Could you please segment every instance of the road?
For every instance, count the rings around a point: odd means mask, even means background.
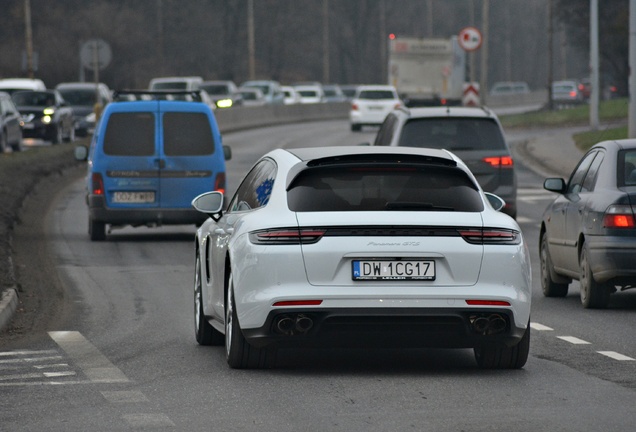
[[[636,414],[631,406],[636,394],[636,360],[636,344],[632,329],[636,328],[636,291],[614,295],[609,310],[584,310],[580,304],[576,282],[565,299],[543,298],[540,289],[537,240],[540,215],[552,196],[541,188],[542,178],[517,159],[519,182],[519,221],[529,246],[534,269],[531,355],[523,371],[484,371],[477,368],[471,350],[282,350],[275,370],[230,370],[225,363],[223,347],[199,347],[194,340],[192,311],[193,227],[129,228],[113,231],[107,242],[91,243],[88,238],[82,181],[72,182],[55,201],[47,220],[47,233],[59,276],[69,292],[69,309],[57,325],[38,337],[17,339],[0,349],[0,431],[87,431],[169,430],[262,431],[500,431],[620,431],[634,429]],[[225,135],[224,142],[233,148],[233,158],[228,164],[230,190],[235,190],[241,177],[259,156],[272,148],[356,144],[373,140],[375,129],[352,134],[345,120],[267,128]],[[513,147],[529,135],[508,134]]]

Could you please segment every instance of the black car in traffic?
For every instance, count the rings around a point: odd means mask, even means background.
[[[57,144],[63,141],[75,141],[75,131],[72,107],[66,102],[58,91],[54,90],[46,90],[44,91],[19,91],[12,94],[13,101],[22,116],[23,138],[36,138],[52,142],[53,144]]]

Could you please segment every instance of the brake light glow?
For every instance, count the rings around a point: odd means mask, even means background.
[[[102,176],[98,173],[93,173],[91,179],[92,194],[97,195],[104,195],[104,185]]]
[[[351,106],[351,109],[355,111],[357,111],[359,108],[357,104],[355,103],[354,102]]]
[[[310,244],[318,242],[324,234],[326,230],[316,229],[318,230],[308,229],[283,228],[279,229],[274,229],[251,232],[248,237],[253,244],[276,245],[301,244]]]
[[[291,306],[317,306],[321,304],[323,300],[290,300],[288,301],[279,301],[274,303],[273,305],[274,307]]]
[[[514,162],[511,156],[497,156],[493,157],[486,157],[481,160],[489,164],[494,167],[509,168],[513,167]]]
[[[491,300],[466,300],[466,304],[473,306],[511,306],[509,302],[505,301]]]
[[[222,173],[218,173],[215,179],[215,181],[214,190],[223,193],[225,193],[226,181],[226,176],[224,172],[220,172]]]
[[[569,97],[575,98],[577,96],[577,92],[573,90],[574,91],[570,91],[569,95],[571,96]]]
[[[473,244],[488,244],[511,245],[516,245],[521,243],[521,236],[519,232],[513,230],[501,229],[484,228],[482,229],[473,229],[459,230],[458,232],[466,242]]]
[[[634,212],[631,206],[627,205],[612,205],[606,210],[603,221],[603,226],[606,228],[634,228],[636,224]]]

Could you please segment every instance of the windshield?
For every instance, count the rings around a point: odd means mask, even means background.
[[[90,106],[92,107],[95,103],[95,90],[91,89],[60,89],[59,91],[62,96],[70,105],[75,106]]]
[[[17,92],[12,94],[12,98],[16,106],[39,106],[46,107],[55,105],[55,97],[53,93],[47,92],[24,91],[22,92]]]

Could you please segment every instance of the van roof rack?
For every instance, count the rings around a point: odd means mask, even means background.
[[[144,96],[149,96],[155,100],[165,99],[165,96],[173,95],[190,95],[194,101],[201,102],[202,100],[200,90],[146,90],[126,89],[121,90],[115,90],[113,93],[113,99],[117,99],[118,97],[123,95]]]

